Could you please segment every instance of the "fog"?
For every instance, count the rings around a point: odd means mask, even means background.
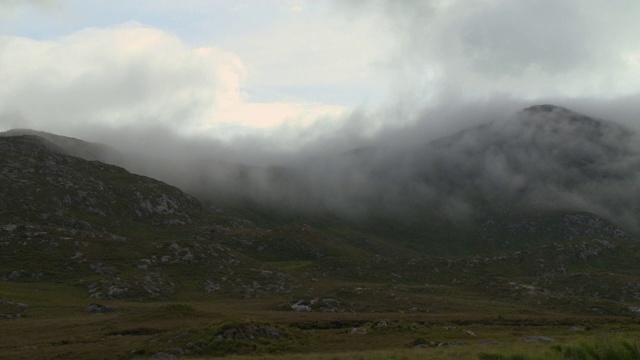
[[[574,108],[536,107],[525,110],[526,105],[519,101],[498,101],[423,109],[413,121],[400,126],[386,126],[371,134],[362,134],[356,125],[369,115],[359,112],[352,114],[356,121],[342,121],[343,127],[329,132],[314,133],[308,142],[295,148],[268,146],[273,139],[247,136],[228,143],[205,138],[179,136],[168,129],[131,128],[87,133],[86,140],[108,144],[112,150],[97,156],[101,160],[122,166],[135,173],[151,176],[181,188],[215,207],[251,206],[306,218],[322,215],[337,216],[353,220],[363,220],[380,216],[410,224],[431,219],[445,219],[454,223],[481,220],[491,214],[512,215],[545,211],[590,212],[601,216],[631,232],[638,231],[638,205],[640,198],[640,146],[630,105],[622,106],[620,101],[598,102],[589,99],[584,102],[564,101]],[[605,120],[573,112],[575,108],[596,109],[609,115]]]

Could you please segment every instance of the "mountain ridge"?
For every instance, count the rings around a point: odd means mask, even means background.
[[[395,222],[402,227],[414,227],[413,235],[424,236],[420,223],[429,222],[444,224],[452,231],[462,223],[483,223],[487,214],[499,218],[550,211],[569,213],[586,212],[598,215],[631,233],[639,232],[638,211],[634,206],[632,199],[640,200],[640,190],[633,178],[640,175],[640,145],[635,134],[623,127],[606,121],[589,117],[555,105],[544,104],[528,107],[506,119],[476,126],[406,150],[391,150],[372,147],[361,148],[347,154],[316,158],[300,165],[252,167],[235,164],[222,165],[219,161],[196,162],[183,168],[181,179],[162,178],[186,191],[196,193],[200,199],[219,207],[248,206],[279,217],[317,221],[323,218],[366,224],[369,218]],[[626,194],[616,189],[630,189]],[[130,167],[130,171],[145,173]]]

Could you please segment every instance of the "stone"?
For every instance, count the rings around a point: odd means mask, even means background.
[[[379,321],[375,326],[375,328],[384,328],[388,326],[388,325],[387,321],[383,320]]]
[[[117,311],[117,308],[112,306],[107,306],[100,304],[97,303],[93,303],[84,309],[84,312],[89,313],[112,313]]]
[[[292,306],[291,304],[291,309],[296,312],[311,312],[312,310],[310,306],[299,304],[293,304]]]
[[[355,327],[351,329],[350,334],[355,335],[364,335],[368,333],[367,329],[363,327]]]

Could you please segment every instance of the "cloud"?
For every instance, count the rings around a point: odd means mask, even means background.
[[[324,5],[295,3],[291,5],[300,11],[290,11],[280,14],[278,20],[262,28],[258,32],[233,37],[233,41],[228,42],[227,46],[242,57],[248,71],[247,86],[253,90],[267,89],[285,97],[307,99],[316,97],[327,98],[342,104],[347,103],[351,106],[357,106],[367,101],[368,97],[379,97],[388,81],[383,64],[387,57],[391,47],[391,39],[376,19],[367,17],[351,18]],[[329,95],[337,92],[347,100]],[[351,93],[342,90],[348,88]]]
[[[613,2],[555,1],[548,0],[524,2],[518,1],[486,0],[474,2],[451,0],[415,2],[382,1],[362,3],[342,2],[340,7],[357,17],[375,17],[384,20],[393,33],[396,46],[396,56],[392,61],[399,70],[398,87],[404,96],[408,93],[426,94],[434,98],[452,91],[461,97],[476,99],[498,95],[529,99],[554,96],[575,97],[583,96],[614,97],[640,91],[638,57],[640,46],[631,35],[640,31],[640,25],[631,14],[640,12],[640,3],[622,0]]]
[[[4,79],[0,93],[0,126],[14,126],[18,118],[25,122],[23,126],[72,135],[79,133],[78,129],[96,127],[125,127],[131,125],[165,126],[183,134],[206,130],[218,137],[225,136],[219,131],[233,125],[248,128],[270,128],[288,121],[312,122],[315,117],[326,114],[335,115],[341,113],[342,108],[306,102],[261,103],[252,101],[243,90],[246,70],[242,60],[233,53],[216,47],[190,47],[176,37],[160,30],[135,23],[129,23],[110,28],[89,28],[52,41],[38,41],[20,37],[6,36],[0,37],[0,78]]]

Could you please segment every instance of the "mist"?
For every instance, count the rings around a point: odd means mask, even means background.
[[[122,166],[132,172],[156,178],[178,187],[217,208],[229,206],[250,206],[309,219],[328,215],[356,221],[382,217],[408,224],[414,224],[427,219],[441,219],[455,223],[477,222],[491,214],[505,215],[546,211],[589,212],[599,215],[630,232],[638,232],[638,205],[640,198],[640,145],[630,103],[567,100],[555,102],[569,105],[573,108],[539,107],[523,110],[531,105],[523,101],[500,100],[462,104],[449,103],[422,109],[412,120],[400,119],[402,125],[381,127],[373,133],[366,133],[360,126],[370,122],[366,116],[384,116],[356,111],[329,132],[325,128],[307,129],[291,136],[298,139],[306,136],[307,142],[278,146],[285,139],[278,130],[270,137],[263,134],[249,135],[226,142],[210,138],[179,135],[166,128],[101,129],[98,133],[87,132],[82,139],[110,145],[112,150],[103,154],[100,160]],[[609,115],[606,120],[571,111],[579,108],[594,109]],[[392,116],[392,112],[387,110],[385,116]]]

